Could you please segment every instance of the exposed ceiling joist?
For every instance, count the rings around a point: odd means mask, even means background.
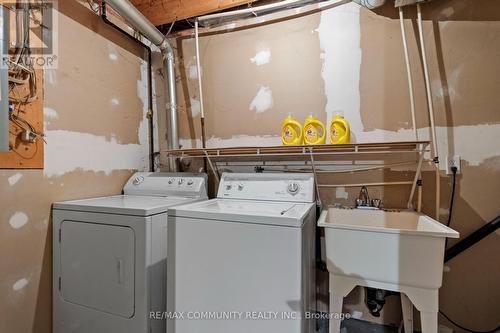
[[[257,0],[130,0],[151,22],[157,26],[175,21],[211,13],[249,3],[255,2]]]

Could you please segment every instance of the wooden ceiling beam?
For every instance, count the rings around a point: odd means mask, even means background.
[[[175,21],[198,16],[207,14],[249,3],[255,2],[257,0],[130,0],[151,22],[157,26],[162,24],[166,24]]]

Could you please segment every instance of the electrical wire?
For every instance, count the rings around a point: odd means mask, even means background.
[[[177,21],[173,21],[170,26],[166,34],[164,35],[167,37],[169,36],[176,22]]]
[[[34,127],[27,121],[17,115],[11,114],[9,117],[10,120],[24,131],[28,131],[33,134],[36,138],[40,138],[42,140],[46,143],[46,142],[44,138],[44,134],[38,133]]]
[[[29,27],[30,13],[30,8],[18,8],[15,10],[23,10],[25,15],[22,25],[23,35],[23,39],[21,47],[18,46],[15,56],[15,61],[8,59],[9,71],[10,93],[17,87],[20,86],[29,85],[29,92],[26,96],[20,97],[10,97],[9,100],[14,103],[22,103],[26,104],[35,100],[37,96],[37,89],[36,74],[30,57],[31,53],[30,48],[30,31]]]
[[[452,190],[450,198],[449,213],[447,222],[445,226],[450,226],[452,219],[452,215],[454,203],[454,199],[456,190],[456,178],[458,170],[456,166],[452,166],[451,170],[453,174],[452,186]],[[500,330],[500,326],[492,330],[486,331],[478,331],[467,328],[461,325],[454,321],[441,310],[438,312],[450,322],[457,327],[468,332],[475,333],[492,333],[496,332]],[[445,249],[447,244],[448,238],[446,238],[445,245]]]
[[[457,167],[453,166],[451,169],[451,170],[453,174],[452,186],[452,190],[450,199],[449,212],[448,219],[446,225],[447,226],[449,227],[451,223],[453,207],[454,203],[455,191],[456,185],[456,181]]]
[[[458,170],[456,166],[452,166],[451,169],[453,175],[452,186],[452,190],[450,198],[449,211],[448,219],[446,225],[448,227],[450,226],[452,218],[452,214],[453,210],[455,193],[456,185],[456,178],[457,172]],[[447,248],[448,240],[446,237],[445,242],[445,249]]]
[[[31,56],[30,41],[30,21],[34,12],[30,7],[30,3],[26,3],[21,7],[16,7],[16,15],[23,15],[18,17],[21,24],[18,28],[17,34],[20,36],[19,45],[16,45],[16,51],[12,58],[7,58],[9,87],[9,101],[14,109],[9,115],[9,121],[27,134],[30,140],[42,139],[45,142],[43,133],[39,133],[31,123],[19,115],[26,112],[26,105],[36,100],[38,97],[37,76]],[[37,19],[36,23],[43,28]],[[24,158],[30,158],[23,156],[19,155]],[[10,148],[15,151],[13,147]]]
[[[475,333],[494,333],[500,331],[500,326],[497,326],[495,329],[486,331],[478,331],[467,328],[461,325],[454,321],[443,312],[444,311],[439,310],[439,313],[450,322],[457,327],[468,332]]]

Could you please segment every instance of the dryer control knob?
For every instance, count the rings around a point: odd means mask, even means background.
[[[194,184],[194,182],[191,178],[189,181],[188,179],[187,185],[190,186]]]
[[[300,191],[300,187],[298,183],[294,182],[292,182],[288,184],[287,190],[289,194],[295,195]]]
[[[181,185],[184,183],[184,178],[183,180],[182,178],[178,180],[178,184]]]
[[[173,184],[174,180],[173,178],[169,178],[168,183],[169,185]]]
[[[136,186],[141,184],[144,180],[144,177],[143,176],[139,176],[135,178],[134,177],[133,184],[133,185],[137,185]]]

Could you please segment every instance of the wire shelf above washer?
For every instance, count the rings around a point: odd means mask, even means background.
[[[236,147],[214,148],[200,148],[167,150],[163,151],[168,157],[181,158],[218,158],[255,157],[263,158],[268,157],[278,158],[308,156],[312,155],[317,156],[376,154],[423,153],[428,152],[430,141],[411,141],[407,142],[364,143],[331,145],[333,144],[317,145],[283,146],[253,147]]]
[[[379,167],[392,165],[386,161],[410,154],[415,158],[414,163],[417,167],[413,181],[399,182],[387,182],[368,184],[363,185],[384,186],[411,185],[412,187],[407,206],[411,208],[414,195],[420,175],[425,153],[429,152],[430,141],[410,141],[406,142],[362,143],[331,145],[333,144],[318,145],[251,147],[206,148],[169,150],[163,151],[169,158],[178,159],[205,158],[218,182],[220,178],[218,163],[239,160],[250,160],[263,162],[275,160],[282,161],[305,161],[315,175],[317,198],[320,198],[319,187],[360,186],[360,184],[345,185],[331,184],[319,184],[317,174],[325,171],[317,169],[322,162],[329,161],[341,161],[370,160],[375,157],[385,161]],[[361,171],[361,169],[352,171]]]

